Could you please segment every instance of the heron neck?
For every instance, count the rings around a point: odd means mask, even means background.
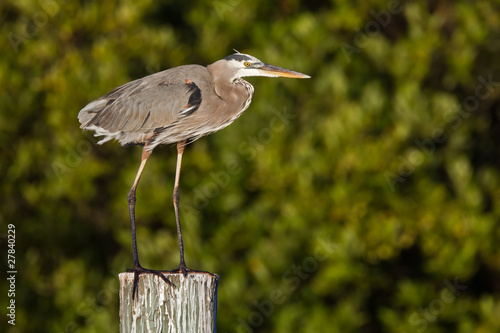
[[[243,79],[238,78],[232,81],[231,74],[221,68],[222,66],[220,63],[216,62],[206,67],[208,70],[212,77],[215,92],[218,97],[219,98],[225,101],[223,108],[225,110],[220,110],[222,113],[230,115],[232,120],[236,119],[241,113],[247,109],[251,101],[254,89],[252,85]]]

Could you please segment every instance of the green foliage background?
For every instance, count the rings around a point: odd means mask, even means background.
[[[188,266],[220,274],[218,330],[224,332],[500,332],[500,170],[500,1],[340,1],[259,0],[175,1],[54,1],[9,0],[1,2],[0,106],[2,263],[6,263],[7,224],[16,225],[16,326],[7,325],[7,265],[2,265],[0,330],[10,332],[112,332],[118,330],[118,273],[132,266],[132,258],[126,197],[140,162],[141,147],[120,147],[116,142],[97,147],[91,133],[81,133],[76,115],[83,106],[119,85],[157,71],[188,63],[209,64],[231,53],[233,48],[270,63],[312,75],[310,80],[248,78],[256,90],[252,104],[245,114],[228,128],[191,144],[184,155],[181,183],[182,220]],[[171,201],[176,154],[174,147],[156,148],[139,186],[137,204],[139,253],[145,268],[174,269],[179,262],[174,217]]]

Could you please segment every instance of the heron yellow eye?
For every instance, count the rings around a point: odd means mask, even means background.
[[[250,66],[250,63],[249,62],[245,62],[244,64],[246,67]]]

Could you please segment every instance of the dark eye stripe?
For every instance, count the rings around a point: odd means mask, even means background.
[[[244,61],[250,61],[253,59],[248,56],[243,54],[233,54],[223,58],[229,61],[230,60],[234,60],[243,62]]]

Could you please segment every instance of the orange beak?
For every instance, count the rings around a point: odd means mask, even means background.
[[[276,77],[300,78],[310,78],[310,76],[301,73],[286,69],[271,65],[268,64],[267,63],[257,69],[263,73],[261,74],[265,76]]]

